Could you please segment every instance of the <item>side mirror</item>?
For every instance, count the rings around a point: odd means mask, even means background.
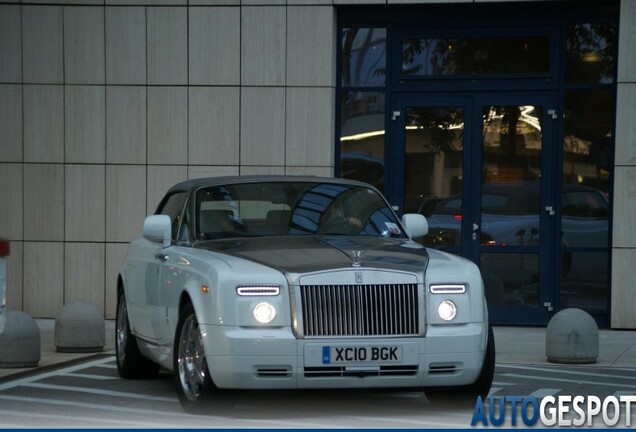
[[[143,227],[143,237],[149,241],[155,243],[160,243],[164,248],[171,245],[171,230],[172,232],[170,216],[165,215],[151,215],[145,219]]]
[[[425,236],[428,232],[428,224],[426,218],[420,214],[411,213],[402,215],[402,223],[408,236],[411,238],[416,238]]]

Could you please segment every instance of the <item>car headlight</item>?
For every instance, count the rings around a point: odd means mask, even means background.
[[[441,319],[445,321],[451,321],[456,317],[457,313],[457,308],[454,302],[450,300],[443,300],[438,306],[438,314]]]
[[[429,287],[430,292],[433,294],[462,294],[466,292],[466,285],[462,284],[431,284]]]
[[[280,287],[277,285],[273,285],[264,284],[260,285],[241,285],[236,287],[236,291],[239,296],[278,296],[280,293]]]
[[[254,307],[253,312],[254,317],[259,323],[263,324],[267,324],[274,320],[276,313],[276,308],[271,304],[267,302],[261,302]]]

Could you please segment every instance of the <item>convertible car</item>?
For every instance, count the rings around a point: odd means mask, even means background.
[[[494,374],[495,350],[479,269],[467,259],[425,248],[411,239],[427,234],[427,220],[420,214],[404,214],[400,220],[378,190],[362,182],[316,177],[254,176],[197,179],[177,184],[168,191],[155,212],[144,221],[142,238],[132,242],[119,272],[117,289],[116,350],[118,373],[125,378],[148,378],[157,376],[161,367],[173,372],[180,402],[186,411],[199,412],[221,401],[230,389],[410,388],[432,394],[449,392],[472,397],[488,394]]]

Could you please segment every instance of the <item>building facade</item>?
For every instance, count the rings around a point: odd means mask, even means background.
[[[115,317],[115,278],[129,241],[139,236],[143,221],[170,185],[189,178],[234,174],[309,174],[360,178],[380,186],[398,211],[419,211],[427,215],[432,232],[423,242],[461,254],[479,263],[493,294],[489,299],[494,322],[516,324],[545,324],[553,313],[568,306],[588,309],[602,326],[636,329],[636,294],[631,284],[631,267],[636,261],[636,223],[631,216],[636,192],[636,63],[636,3],[629,0],[603,1],[223,0],[0,1],[0,236],[12,240],[8,263],[7,305],[36,317],[54,317],[62,305],[79,297],[96,303],[109,319]],[[508,198],[522,199],[509,210],[492,210]]]

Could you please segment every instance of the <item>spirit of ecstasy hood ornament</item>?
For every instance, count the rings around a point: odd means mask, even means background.
[[[357,250],[353,250],[352,253],[352,266],[355,267],[359,267],[363,264],[360,261],[360,257],[362,253],[361,251]]]

